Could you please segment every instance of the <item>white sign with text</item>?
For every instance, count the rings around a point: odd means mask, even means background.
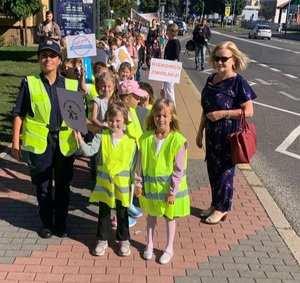
[[[149,80],[154,80],[158,81],[167,82],[179,83],[180,81],[181,72],[182,68],[182,62],[159,59],[153,58],[152,57],[150,65]]]
[[[67,58],[74,58],[87,57],[96,56],[97,54],[96,49],[96,45],[95,34],[79,34],[81,35],[68,36],[66,37],[67,51]]]

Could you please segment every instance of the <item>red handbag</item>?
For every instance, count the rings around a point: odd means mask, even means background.
[[[257,149],[257,145],[256,130],[254,124],[248,124],[245,117],[245,113],[242,108],[242,114],[240,119],[239,130],[235,133],[229,135],[231,147],[231,155],[233,164],[244,163],[249,163],[251,159],[255,153]]]

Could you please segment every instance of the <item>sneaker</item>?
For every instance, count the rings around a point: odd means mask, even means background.
[[[146,260],[151,260],[153,256],[153,247],[149,247],[147,245],[143,253],[143,258]]]
[[[138,218],[142,216],[142,212],[136,208],[132,203],[128,208],[128,213],[131,217]]]
[[[195,70],[198,70],[198,65],[196,65],[195,68]]]
[[[114,227],[117,227],[117,217],[115,214],[112,219],[111,225]]]
[[[134,218],[130,217],[128,219],[129,224],[129,228],[135,226],[137,222],[138,221]]]
[[[201,67],[201,71],[204,71],[204,67]]]
[[[159,259],[159,263],[161,264],[165,264],[169,263],[174,254],[173,252],[170,253],[166,251],[165,250],[163,254]]]
[[[119,255],[124,256],[129,256],[131,253],[130,247],[130,243],[127,239],[127,241],[120,241],[119,246],[120,250],[119,251]]]
[[[105,250],[108,246],[108,245],[107,241],[98,240],[95,248],[93,251],[93,254],[97,256],[101,256],[104,255],[105,251]]]

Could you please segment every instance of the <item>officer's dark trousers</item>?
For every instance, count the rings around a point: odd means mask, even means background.
[[[103,202],[99,202],[99,210],[98,223],[97,238],[100,240],[109,240],[110,233],[111,229],[111,209],[107,204]],[[127,207],[123,207],[121,201],[117,200],[116,201],[117,224],[116,239],[120,241],[125,241],[130,239],[129,230],[128,216],[128,212]]]
[[[52,228],[53,222],[53,212],[55,216],[55,225],[57,229],[65,228],[70,198],[70,185],[73,175],[73,171],[74,155],[67,157],[63,156],[60,151],[58,142],[55,142],[47,145],[46,151],[42,154],[29,153],[29,158],[28,163],[31,177],[33,183],[36,187],[36,191],[39,208],[39,214],[44,227],[48,228]],[[52,188],[53,178],[55,186],[54,200],[52,196]]]

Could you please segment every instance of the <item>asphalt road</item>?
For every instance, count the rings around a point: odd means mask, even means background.
[[[220,42],[229,40],[235,42],[240,49],[250,57],[251,62],[247,70],[241,73],[250,83],[258,96],[255,102],[255,114],[251,121],[255,123],[258,137],[258,151],[250,164],[289,221],[296,233],[300,237],[300,211],[299,207],[300,199],[300,87],[300,41],[296,41],[276,38],[269,40],[248,39],[248,35],[217,30],[213,30],[212,38],[209,45],[210,49]],[[201,91],[207,78],[214,70],[206,66],[204,72],[194,70],[194,51],[184,55],[186,41],[192,37],[190,32],[183,37],[180,37],[182,48],[181,60],[184,68],[195,85]]]

